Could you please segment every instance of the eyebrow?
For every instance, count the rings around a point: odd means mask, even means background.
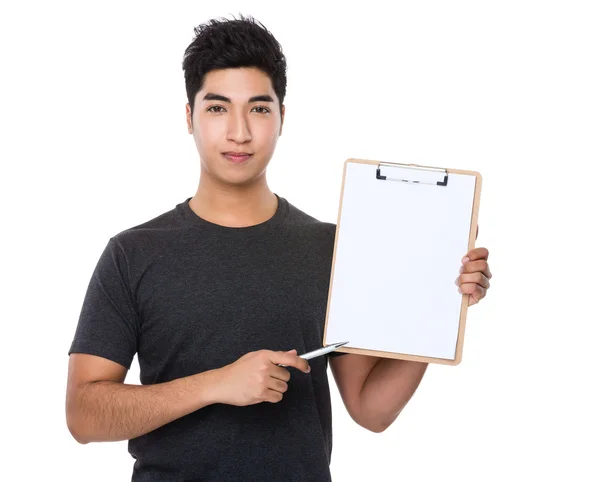
[[[224,102],[231,103],[231,99],[225,96],[218,94],[212,93],[208,93],[204,96],[203,101],[208,101],[215,100]],[[273,98],[269,95],[257,95],[259,96],[254,96],[249,99],[247,103],[260,102],[274,102]]]

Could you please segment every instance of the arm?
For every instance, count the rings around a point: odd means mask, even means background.
[[[279,403],[287,390],[290,372],[277,364],[284,364],[307,373],[311,370],[307,361],[299,357],[294,349],[287,352],[260,350],[248,353],[229,365],[167,382],[150,385],[125,385],[126,367],[105,358],[86,354],[73,353],[70,357],[66,404],[67,425],[74,438],[83,444],[95,441],[116,441],[136,438],[210,404],[219,403],[242,406],[265,402]]]
[[[104,358],[91,355],[74,353],[70,356],[66,403],[66,415],[69,431],[78,442],[84,444],[91,442],[128,440],[142,435],[214,402],[217,375],[215,370],[209,371],[159,384],[142,386],[123,384],[127,369],[119,364]]]
[[[427,368],[427,363],[413,361],[383,358],[350,354],[344,356],[331,358],[330,363],[333,374],[345,405],[351,417],[360,425],[374,432],[381,432],[391,425],[412,397],[420,383]],[[485,248],[477,248],[470,251],[461,261],[463,266],[456,281],[461,294],[469,295],[469,306],[478,302],[485,297],[490,286],[489,281],[492,277],[488,263],[489,251]]]
[[[371,431],[379,433],[391,425],[412,397],[421,381],[428,365],[424,363],[351,354],[330,359],[331,369],[343,401],[350,415],[358,424]]]

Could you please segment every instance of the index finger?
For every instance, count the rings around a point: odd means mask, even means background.
[[[270,359],[273,363],[277,365],[290,366],[294,367],[304,372],[308,372],[310,367],[308,361],[302,358],[297,355],[291,353],[279,352],[273,352]]]

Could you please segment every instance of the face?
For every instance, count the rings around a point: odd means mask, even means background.
[[[214,70],[206,75],[202,89],[196,94],[193,117],[191,115],[190,104],[186,105],[188,132],[193,135],[201,162],[201,176],[207,175],[221,184],[236,185],[248,185],[261,180],[266,174],[266,168],[273,155],[278,139],[281,134],[285,108],[279,114],[279,101],[274,91],[269,76],[257,68],[235,68]],[[248,153],[250,157],[237,159],[226,155],[226,153]]]

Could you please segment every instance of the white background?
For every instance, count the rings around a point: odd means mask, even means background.
[[[0,24],[2,255],[2,398],[3,480],[130,480],[133,463],[125,442],[78,445],[68,432],[64,412],[68,352],[91,273],[109,237],[168,210],[195,193],[199,172],[199,158],[185,124],[185,92],[181,62],[195,25],[214,17],[252,14],[272,31],[283,47],[289,64],[286,123],[267,175],[271,189],[316,218],[336,222],[343,160],[354,157],[474,170],[483,174],[478,245],[489,248],[493,281],[486,299],[469,309],[462,364],[455,367],[431,365],[412,400],[396,422],[382,435],[369,432],[351,422],[331,377],[334,418],[334,445],[331,469],[335,480],[471,481],[542,480],[599,481],[599,349],[598,280],[600,160],[600,16],[597,2],[518,1],[494,2],[362,2],[355,8],[321,1],[316,3],[216,2],[3,2]],[[140,383],[136,360],[126,381]]]

